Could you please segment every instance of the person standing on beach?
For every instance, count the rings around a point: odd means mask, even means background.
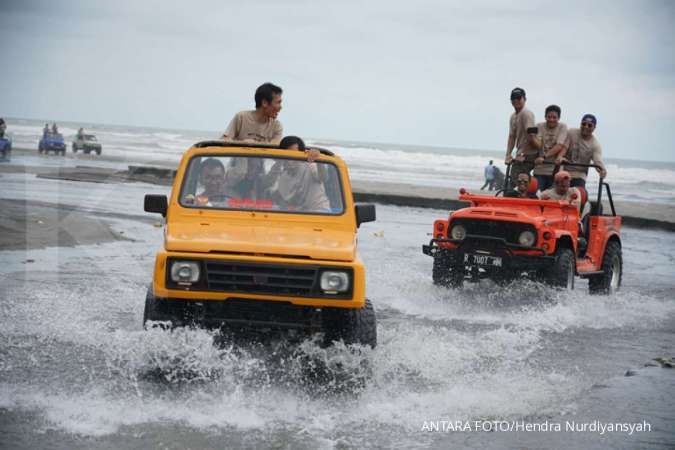
[[[486,186],[491,192],[494,187],[494,180],[495,170],[494,172],[495,167],[492,160],[490,160],[488,165],[484,168],[484,172],[485,182],[481,189],[483,191]]]
[[[282,96],[283,92],[281,88],[271,83],[265,83],[258,87],[254,96],[256,110],[242,111],[236,114],[229,124],[222,136],[223,140],[253,142],[272,144],[278,144],[283,136],[283,128],[281,123],[276,119],[281,110]]]
[[[534,162],[539,153],[536,144],[536,135],[534,114],[525,107],[526,99],[526,94],[524,89],[517,87],[510,92],[511,103],[515,111],[511,116],[509,122],[509,133],[506,153],[505,164],[512,164],[511,169],[511,179],[514,185],[517,179],[518,173],[530,173],[534,167]],[[515,160],[513,157],[512,152],[515,147],[517,150]]]
[[[561,164],[565,155],[567,148],[567,141],[568,137],[566,124],[559,121],[561,114],[561,108],[556,105],[550,105],[545,110],[545,122],[537,124],[538,132],[537,146],[540,150],[539,156],[535,161],[534,175],[537,179],[540,192],[550,188],[553,184],[553,180],[554,164]]]
[[[568,150],[566,155],[566,159],[569,163],[588,164],[592,163],[601,167],[597,170],[601,178],[605,178],[608,174],[602,159],[602,149],[600,144],[593,134],[597,124],[597,118],[592,114],[585,114],[582,118],[579,129],[571,129],[568,133]],[[585,187],[588,168],[584,168],[571,166],[567,169],[571,176],[571,187]]]

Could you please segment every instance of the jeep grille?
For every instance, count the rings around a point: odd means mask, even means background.
[[[534,232],[536,237],[536,231],[532,225],[523,223],[503,221],[476,219],[469,219],[460,218],[452,220],[451,227],[456,224],[461,224],[467,229],[467,235],[474,235],[487,236],[501,238],[510,243],[517,244],[520,233],[527,230]]]

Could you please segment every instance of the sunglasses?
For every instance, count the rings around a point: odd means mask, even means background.
[[[593,123],[589,122],[582,122],[581,125],[581,127],[589,128],[593,128],[596,126]]]
[[[529,182],[529,180],[517,180],[517,184],[528,184]]]

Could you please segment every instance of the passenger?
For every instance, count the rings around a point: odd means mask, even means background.
[[[549,105],[545,111],[545,122],[537,124],[538,131],[537,146],[540,150],[540,155],[535,161],[534,175],[537,179],[540,192],[550,188],[553,184],[553,180],[554,164],[561,164],[567,148],[567,127],[565,123],[560,122],[561,110],[559,106],[555,105]]]
[[[566,160],[571,163],[586,164],[592,163],[601,167],[600,170],[596,168],[601,178],[605,178],[608,174],[602,159],[602,149],[600,144],[593,134],[597,124],[597,120],[595,116],[591,114],[585,114],[582,118],[579,129],[571,129],[568,133],[568,150],[566,156]],[[588,172],[588,168],[583,168],[571,166],[567,169],[571,176],[571,187],[585,187]]]
[[[518,173],[530,173],[534,167],[534,161],[538,155],[538,151],[536,145],[536,134],[532,133],[535,126],[535,121],[534,114],[525,107],[526,98],[526,94],[524,89],[517,87],[511,91],[511,103],[516,111],[511,115],[509,123],[509,134],[505,162],[507,165],[513,162],[511,169],[511,176],[512,184],[515,184]],[[517,148],[515,160],[513,159],[512,152],[514,148]]]
[[[516,188],[505,193],[505,197],[520,198],[536,199],[538,198],[535,192],[530,192],[531,175],[527,173],[520,173],[517,178],[516,183]]]
[[[226,140],[235,141],[241,141],[278,144],[281,139],[283,132],[282,124],[276,119],[281,109],[282,97],[282,89],[271,83],[265,83],[258,87],[254,95],[256,109],[251,111],[242,111],[236,114],[221,137]]]
[[[541,192],[540,198],[543,200],[565,200],[580,209],[581,205],[581,193],[577,187],[570,187],[570,183],[571,177],[568,171],[561,170],[554,177],[554,187]]]
[[[43,129],[43,137],[45,137],[50,133],[50,129],[48,123],[46,123]]]
[[[52,125],[51,133],[52,132],[54,134],[58,134],[58,128],[56,123],[54,122]]]
[[[77,132],[77,134],[76,136],[78,140],[82,140],[84,136],[84,131],[82,127],[80,127]]]
[[[330,204],[324,186],[325,174],[320,164],[295,160],[277,161],[270,170],[266,183],[274,200],[278,202],[285,208],[290,208],[294,207],[301,211],[322,211],[330,209]],[[286,136],[281,141],[280,148],[305,151],[305,143],[301,138],[294,136]]]
[[[484,167],[484,172],[485,182],[481,189],[482,191],[486,187],[488,187],[489,191],[492,191],[494,187],[495,167],[492,160],[490,160],[488,165]]]
[[[0,118],[0,136],[4,136],[4,134],[6,130],[6,123],[4,119],[5,118]]]

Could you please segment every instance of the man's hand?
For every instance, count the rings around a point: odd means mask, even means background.
[[[315,149],[310,149],[306,151],[307,157],[307,161],[311,163],[313,162],[320,157],[320,151]]]
[[[545,160],[543,156],[539,156],[534,160],[535,165],[539,165],[544,163]]]
[[[606,169],[602,168],[596,168],[596,170],[599,174],[601,178],[606,178],[607,174],[607,173]]]
[[[556,165],[560,165],[568,162],[568,160],[562,156],[558,156],[555,161]]]
[[[507,165],[511,163],[513,159],[512,155],[510,154],[508,154],[505,159],[505,164]]]
[[[524,162],[525,160],[525,155],[521,154],[517,154],[515,160],[518,162]]]

